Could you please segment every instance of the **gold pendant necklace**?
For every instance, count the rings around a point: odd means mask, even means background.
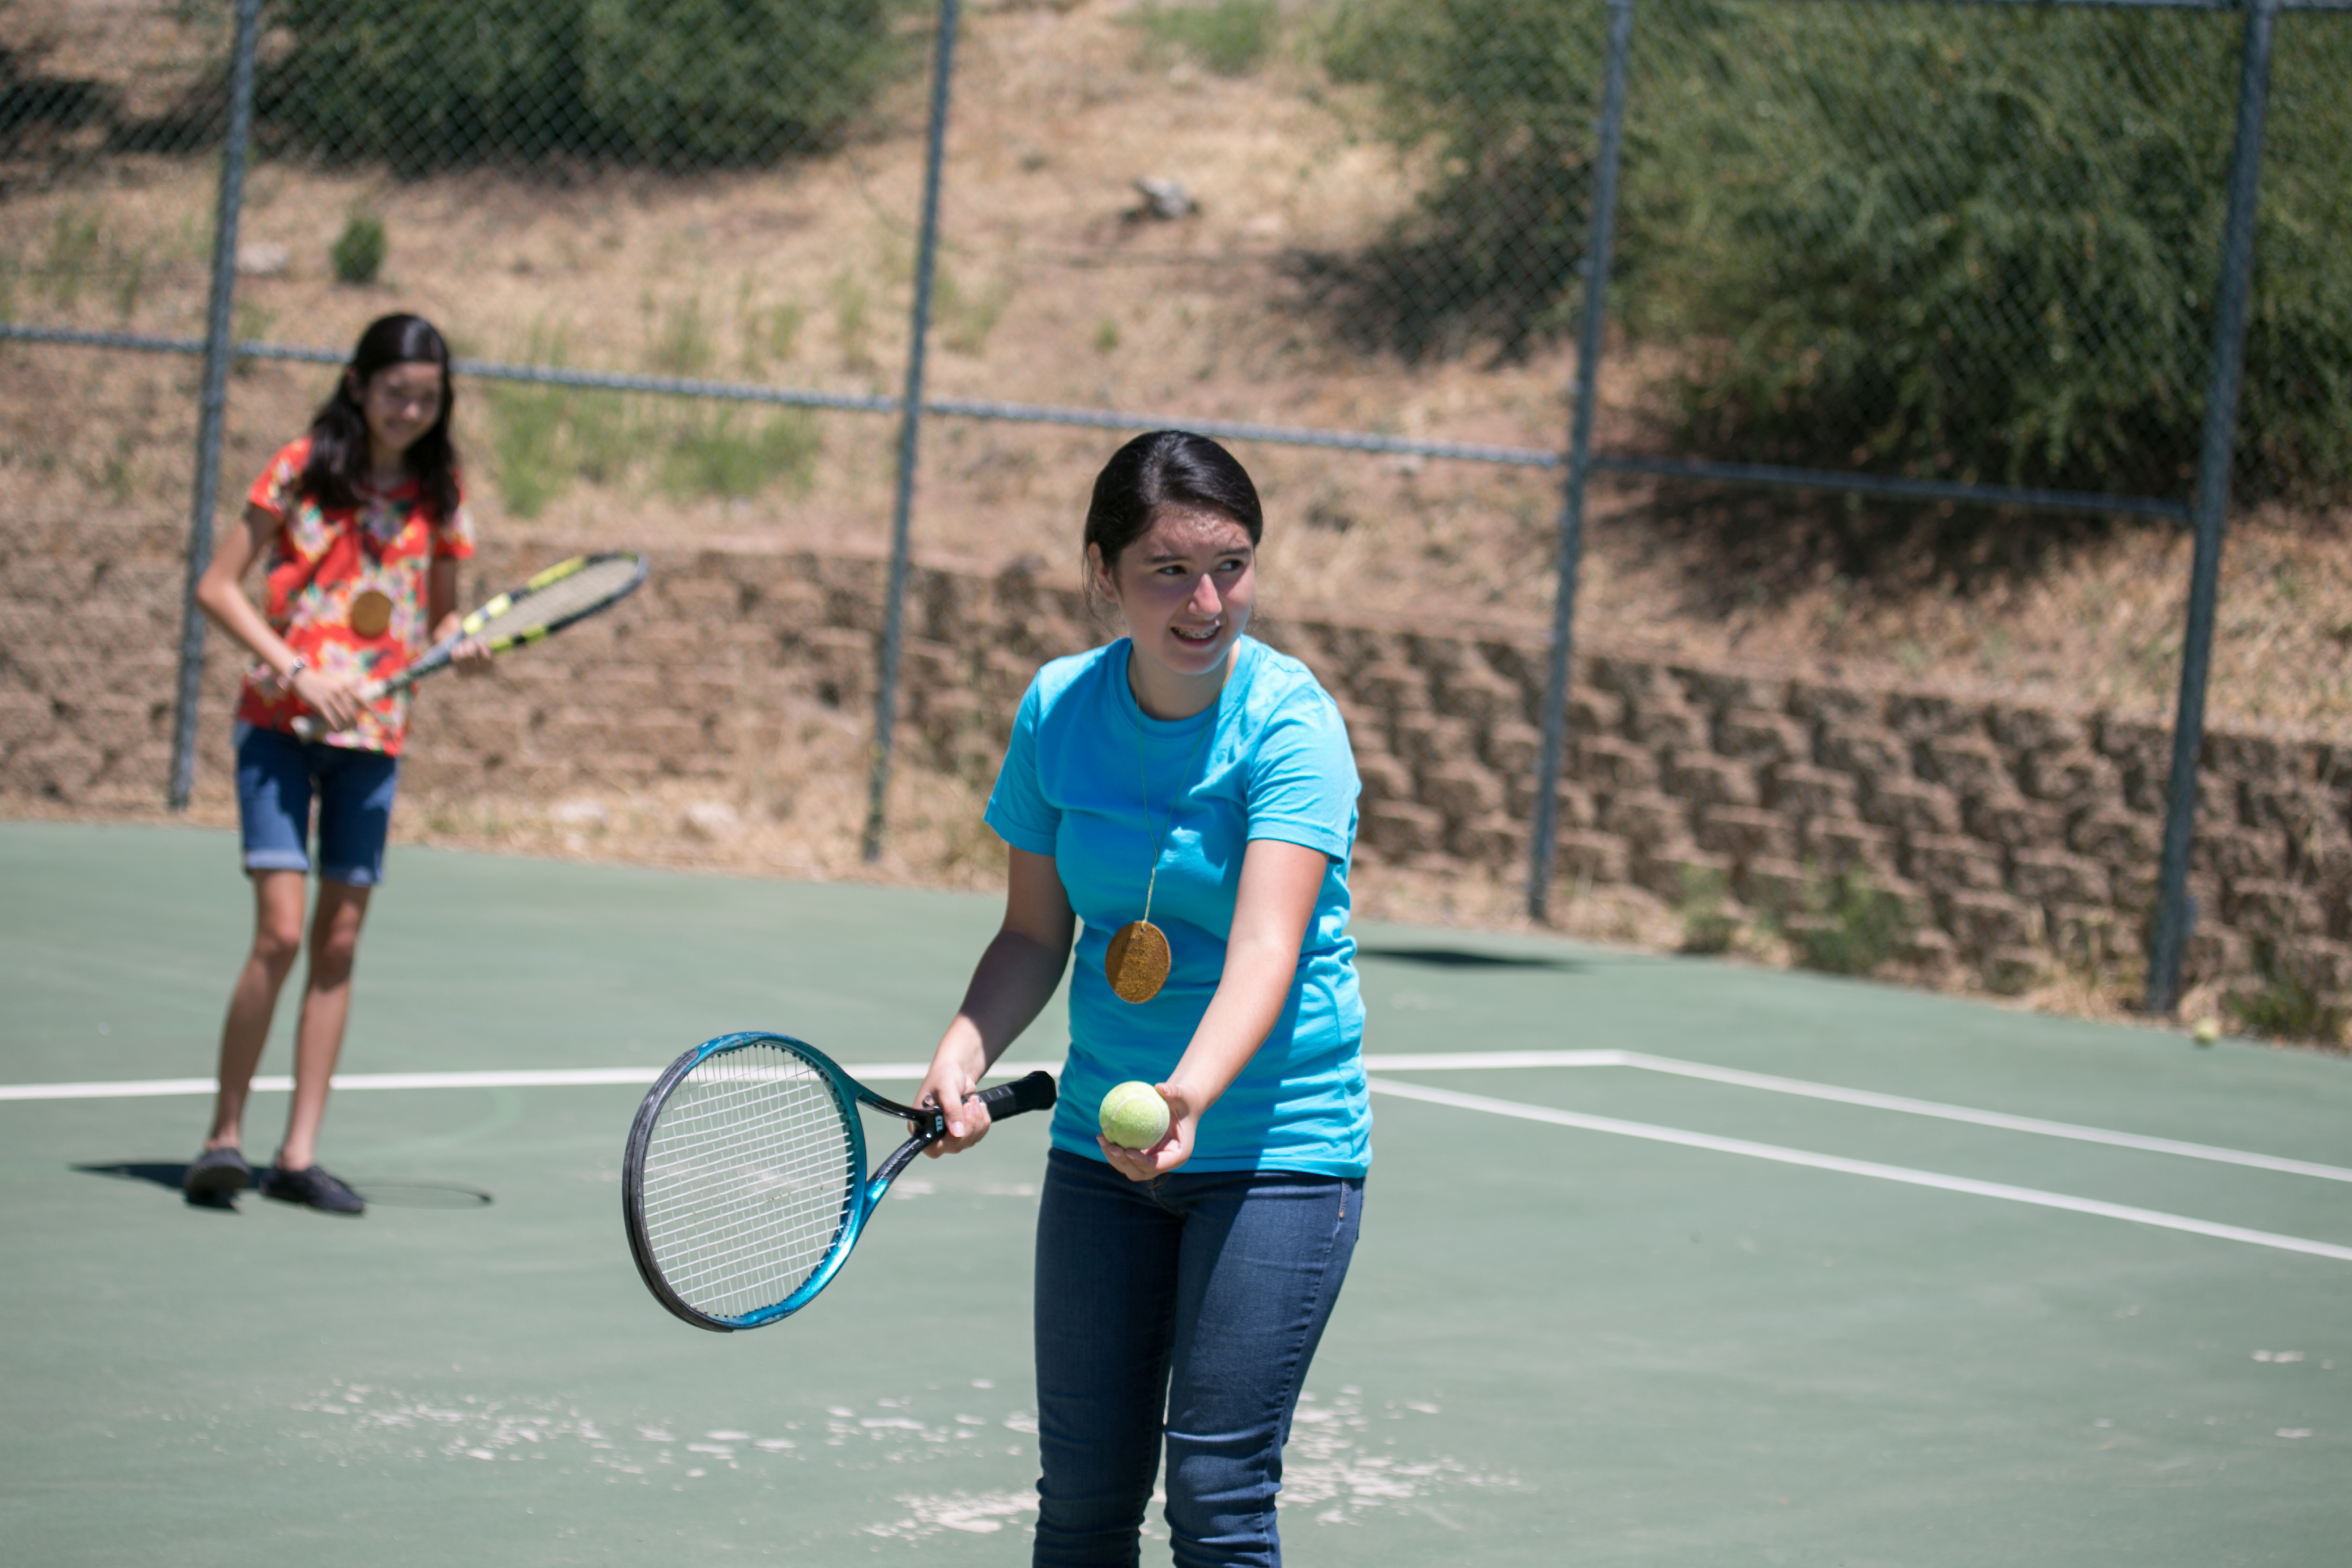
[[[378,588],[371,586],[354,595],[352,598],[350,617],[351,629],[361,638],[373,640],[384,635],[389,629],[393,616],[394,603],[390,596]]]
[[[1151,1001],[1164,985],[1172,967],[1172,955],[1165,933],[1150,921],[1158,868],[1178,805],[1173,795],[1159,834],[1141,918],[1120,928],[1110,940],[1106,953],[1105,974],[1115,994],[1132,1005]],[[1185,774],[1190,775],[1210,732],[1217,726],[1216,710],[1213,707],[1185,765]],[[1149,822],[1149,784],[1142,741],[1139,738],[1139,764],[1148,828]]]
[[[352,595],[348,619],[352,630],[362,639],[373,640],[387,633],[393,618],[394,602],[379,584],[382,544],[379,539],[391,508],[384,496],[367,486],[361,490],[367,497],[367,510],[358,523],[362,558],[374,562],[374,569],[368,571],[366,585]]]

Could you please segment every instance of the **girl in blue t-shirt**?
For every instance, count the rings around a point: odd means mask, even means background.
[[[1200,436],[1157,431],[1122,447],[1097,478],[1084,531],[1088,591],[1125,620],[1127,638],[1045,666],[1024,695],[985,819],[1011,846],[1006,914],[936,1053],[917,1103],[947,1107],[950,1134],[931,1153],[960,1152],[987,1132],[989,1114],[972,1097],[983,1073],[1047,1005],[1076,943],[1068,1047],[1039,1218],[1034,1308],[1042,1473],[1035,1565],[1132,1565],[1165,1432],[1167,1517],[1178,1563],[1279,1563],[1275,1502],[1292,1413],[1357,1240],[1370,1126],[1346,876],[1356,825],[1357,778],[1341,716],[1306,667],[1245,637],[1263,518],[1255,486],[1229,452]],[[1168,1105],[1168,1133],[1152,1147],[1129,1151],[1098,1136],[1097,1109],[1112,1085],[1150,1082]]]

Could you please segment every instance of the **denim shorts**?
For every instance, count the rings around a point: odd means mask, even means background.
[[[318,872],[322,879],[362,888],[383,880],[384,856],[400,759],[379,752],[305,742],[288,733],[239,723],[234,731],[244,865],[247,870],[312,870],[309,848],[313,795],[317,798]]]

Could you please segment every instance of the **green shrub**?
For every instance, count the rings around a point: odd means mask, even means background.
[[[1682,952],[1699,954],[1718,954],[1728,951],[1738,942],[1743,922],[1727,906],[1729,896],[1728,881],[1721,872],[1685,866],[1680,877],[1680,894],[1676,911],[1683,929]]]
[[[337,279],[345,285],[364,286],[376,282],[388,251],[388,237],[385,225],[379,216],[363,209],[354,209],[330,251],[330,259]]]
[[[1634,333],[1686,350],[1675,407],[1686,447],[1714,455],[1979,480],[2183,495],[2196,458],[2233,121],[2239,18],[2227,14],[2007,7],[1733,6],[1708,0],[1655,0],[1636,20],[1613,310]],[[1370,85],[1388,135],[1426,156],[1431,174],[1420,209],[1384,254],[1417,281],[1423,300],[1394,334],[1405,347],[1445,349],[1481,337],[1515,353],[1571,323],[1602,58],[1598,5],[1562,13],[1548,0],[1345,0],[1324,51],[1335,77]],[[2242,428],[2246,493],[2330,492],[2352,480],[2352,282],[2339,260],[2352,237],[2351,28],[2302,26],[2294,47],[2284,47],[2268,148]]]
[[[2288,961],[2273,942],[2258,942],[2253,953],[2257,983],[2233,991],[2225,999],[2229,1009],[2250,1032],[2275,1039],[2342,1043],[2346,1021],[2344,1011],[2297,965]]]
[[[1864,876],[1850,872],[1832,879],[1809,880],[1801,910],[1783,913],[1779,921],[1782,935],[1791,943],[1798,962],[1804,967],[1839,974],[1870,974],[1898,955],[1914,930],[1899,900],[1872,885]]]
[[[1574,268],[1586,239],[1588,171],[1602,56],[1601,7],[1548,0],[1344,0],[1323,39],[1323,58],[1336,79],[1371,87],[1386,134],[1424,160],[1431,173],[1417,211],[1343,280],[1356,331],[1412,354],[1457,352],[1483,339],[1513,356],[1572,322]]]
[[[1182,50],[1216,75],[1234,77],[1248,75],[1258,68],[1272,45],[1277,20],[1276,0],[1213,0],[1206,4],[1163,5],[1149,0],[1128,17],[1158,47]]]
[[[240,343],[267,341],[279,313],[248,300],[237,300],[232,314],[231,337],[235,342]],[[230,374],[240,378],[249,376],[261,362],[240,354],[230,361]]]
[[[69,204],[58,207],[53,221],[41,269],[42,283],[53,304],[68,309],[78,301],[83,289],[101,271],[104,247],[104,222],[100,215]]]
[[[802,306],[793,300],[769,306],[761,300],[760,279],[748,270],[740,278],[734,306],[734,319],[740,366],[745,374],[755,376],[764,374],[770,360],[790,361],[796,351],[798,333],[806,315]]]
[[[660,467],[663,487],[675,496],[706,495],[729,499],[751,498],[780,481],[803,493],[814,482],[815,459],[822,447],[821,432],[815,416],[803,409],[783,408],[762,416],[730,406],[709,411],[697,406],[680,418]]]
[[[508,508],[520,517],[536,517],[580,479],[599,484],[620,481],[641,458],[660,448],[660,432],[621,394],[543,384],[494,381],[484,385],[498,483]],[[571,360],[566,334],[543,327],[534,330],[519,358],[528,363],[563,366]]]
[[[699,378],[709,372],[717,357],[717,345],[698,292],[658,305],[649,291],[642,302],[648,341],[647,359],[650,368],[660,374],[687,378]]]
[[[874,363],[870,349],[870,296],[863,279],[845,268],[829,281],[828,291],[843,368],[855,371],[871,369]]]
[[[502,155],[690,165],[759,163],[822,143],[861,110],[898,58],[889,26],[892,0],[281,0],[274,14],[289,47],[267,66],[257,105],[272,133],[332,157],[383,160],[410,174]]]
[[[148,247],[143,245],[134,250],[117,250],[113,257],[115,271],[111,292],[112,302],[118,319],[128,321],[135,311],[145,288],[150,255]]]
[[[574,473],[565,436],[566,390],[556,386],[496,382],[485,387],[499,489],[510,512],[524,518],[536,517],[567,488]]]
[[[951,273],[941,268],[934,286],[933,310],[942,345],[961,353],[977,356],[984,353],[987,342],[1013,295],[1014,288],[1009,279],[999,279],[975,292],[967,291]]]

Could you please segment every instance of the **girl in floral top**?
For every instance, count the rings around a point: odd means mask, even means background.
[[[315,795],[320,897],[310,924],[310,961],[298,1024],[295,1089],[285,1141],[261,1184],[265,1194],[339,1213],[362,1213],[362,1200],[316,1163],[315,1144],[348,1014],[352,964],[371,891],[379,881],[408,711],[407,692],[364,700],[362,684],[395,673],[457,625],[457,563],[474,552],[449,428],[452,401],[446,343],[430,322],[405,313],[377,320],[362,335],[333,395],[318,412],[309,435],[281,449],[250,489],[241,525],[224,538],[198,584],[199,604],[257,659],[242,684],[235,726],[244,863],[256,892],[256,939],[233,988],[222,1040],[215,1114],[205,1149],[184,1178],[191,1201],[225,1205],[254,1177],[240,1150],[242,1111],[281,988],[302,942]],[[257,611],[239,584],[251,563],[267,556],[266,611]],[[487,668],[488,650],[469,641],[457,654],[461,674]],[[310,715],[330,726],[315,742],[299,738],[294,721]]]

